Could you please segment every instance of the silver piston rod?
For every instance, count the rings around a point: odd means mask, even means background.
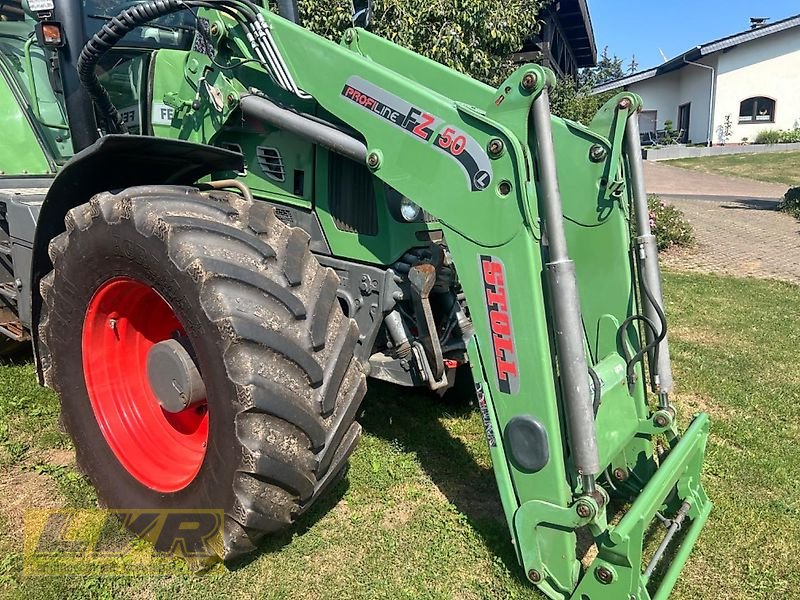
[[[550,291],[556,351],[561,379],[562,397],[567,423],[568,440],[573,462],[580,475],[584,493],[591,494],[595,489],[595,476],[600,470],[592,396],[589,385],[589,370],[585,350],[585,342],[575,267],[569,256],[563,220],[563,212],[557,175],[548,91],[546,87],[534,101],[532,108],[540,176],[539,188],[545,229],[549,246],[549,258],[546,268]]]
[[[663,314],[664,308],[656,237],[652,234],[644,179],[638,116],[636,112],[628,117],[625,133],[625,150],[627,155],[632,189],[633,210],[636,224],[636,255],[643,315],[656,327],[656,333],[646,326],[645,332],[648,345],[661,334],[662,324],[656,307],[649,296],[655,301]],[[651,390],[658,394],[662,408],[668,407],[668,395],[673,389],[673,378],[667,336],[658,345],[657,361],[653,362],[656,355],[652,350],[648,355]]]

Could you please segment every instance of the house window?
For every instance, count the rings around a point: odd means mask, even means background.
[[[775,101],[766,97],[754,97],[742,101],[740,105],[739,123],[758,123],[765,122],[770,123],[774,122],[775,108]]]

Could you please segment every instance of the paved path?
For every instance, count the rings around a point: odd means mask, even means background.
[[[788,186],[763,183],[745,179],[705,174],[645,161],[645,172],[648,192],[658,194],[666,201],[682,210],[695,229],[698,242],[697,248],[667,252],[663,263],[674,268],[781,280],[800,283],[800,221],[774,210]]]
[[[789,186],[782,184],[776,184],[761,182],[742,178],[708,174],[671,166],[660,162],[645,161],[645,177],[648,192],[661,195],[696,196],[717,196],[777,199],[782,198]]]

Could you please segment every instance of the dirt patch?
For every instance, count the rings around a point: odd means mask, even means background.
[[[676,395],[674,400],[680,414],[688,419],[693,413],[703,412],[708,413],[714,420],[731,420],[735,415],[735,410],[729,407],[722,406],[713,399],[707,396],[703,395],[685,392],[681,392]]]
[[[0,509],[0,515],[5,523],[4,537],[12,542],[21,544],[24,522],[25,511],[31,509],[57,508],[63,505],[63,499],[57,488],[56,484],[49,476],[31,471],[24,471],[11,468],[7,468],[0,471],[0,495],[3,499]]]
[[[685,327],[671,326],[669,330],[669,335],[672,339],[676,339],[684,342],[696,344],[709,347],[731,346],[733,341],[729,336],[721,336],[719,332],[712,329],[695,326],[693,327]]]
[[[75,467],[75,455],[74,450],[60,449],[50,449],[42,452],[42,463],[55,466],[71,467]]]
[[[394,529],[403,526],[411,520],[420,503],[416,501],[405,501],[392,506],[385,511],[381,520],[380,526],[385,529]]]
[[[577,542],[577,555],[584,569],[588,569],[598,555],[599,551],[594,538],[588,527],[581,527],[576,530]]]

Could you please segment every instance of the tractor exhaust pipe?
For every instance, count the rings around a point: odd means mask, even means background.
[[[563,401],[567,421],[570,451],[576,468],[581,477],[584,494],[592,494],[595,490],[595,476],[600,469],[592,396],[589,385],[589,366],[586,359],[584,332],[574,263],[569,258],[566,236],[563,224],[563,212],[557,176],[548,91],[546,87],[534,101],[532,110],[540,172],[540,191],[545,230],[549,247],[549,258],[546,267],[551,297],[556,350],[560,372]]]
[[[649,345],[661,332],[662,321],[659,312],[664,315],[664,306],[656,237],[652,233],[644,178],[638,117],[638,113],[632,113],[627,120],[625,134],[625,150],[628,160],[636,226],[636,260],[639,279],[643,315],[659,328],[656,333],[649,328],[645,328],[647,341]],[[667,337],[659,345],[656,362],[654,352],[648,353],[651,390],[659,396],[660,408],[669,408],[668,395],[673,387],[673,378]]]

